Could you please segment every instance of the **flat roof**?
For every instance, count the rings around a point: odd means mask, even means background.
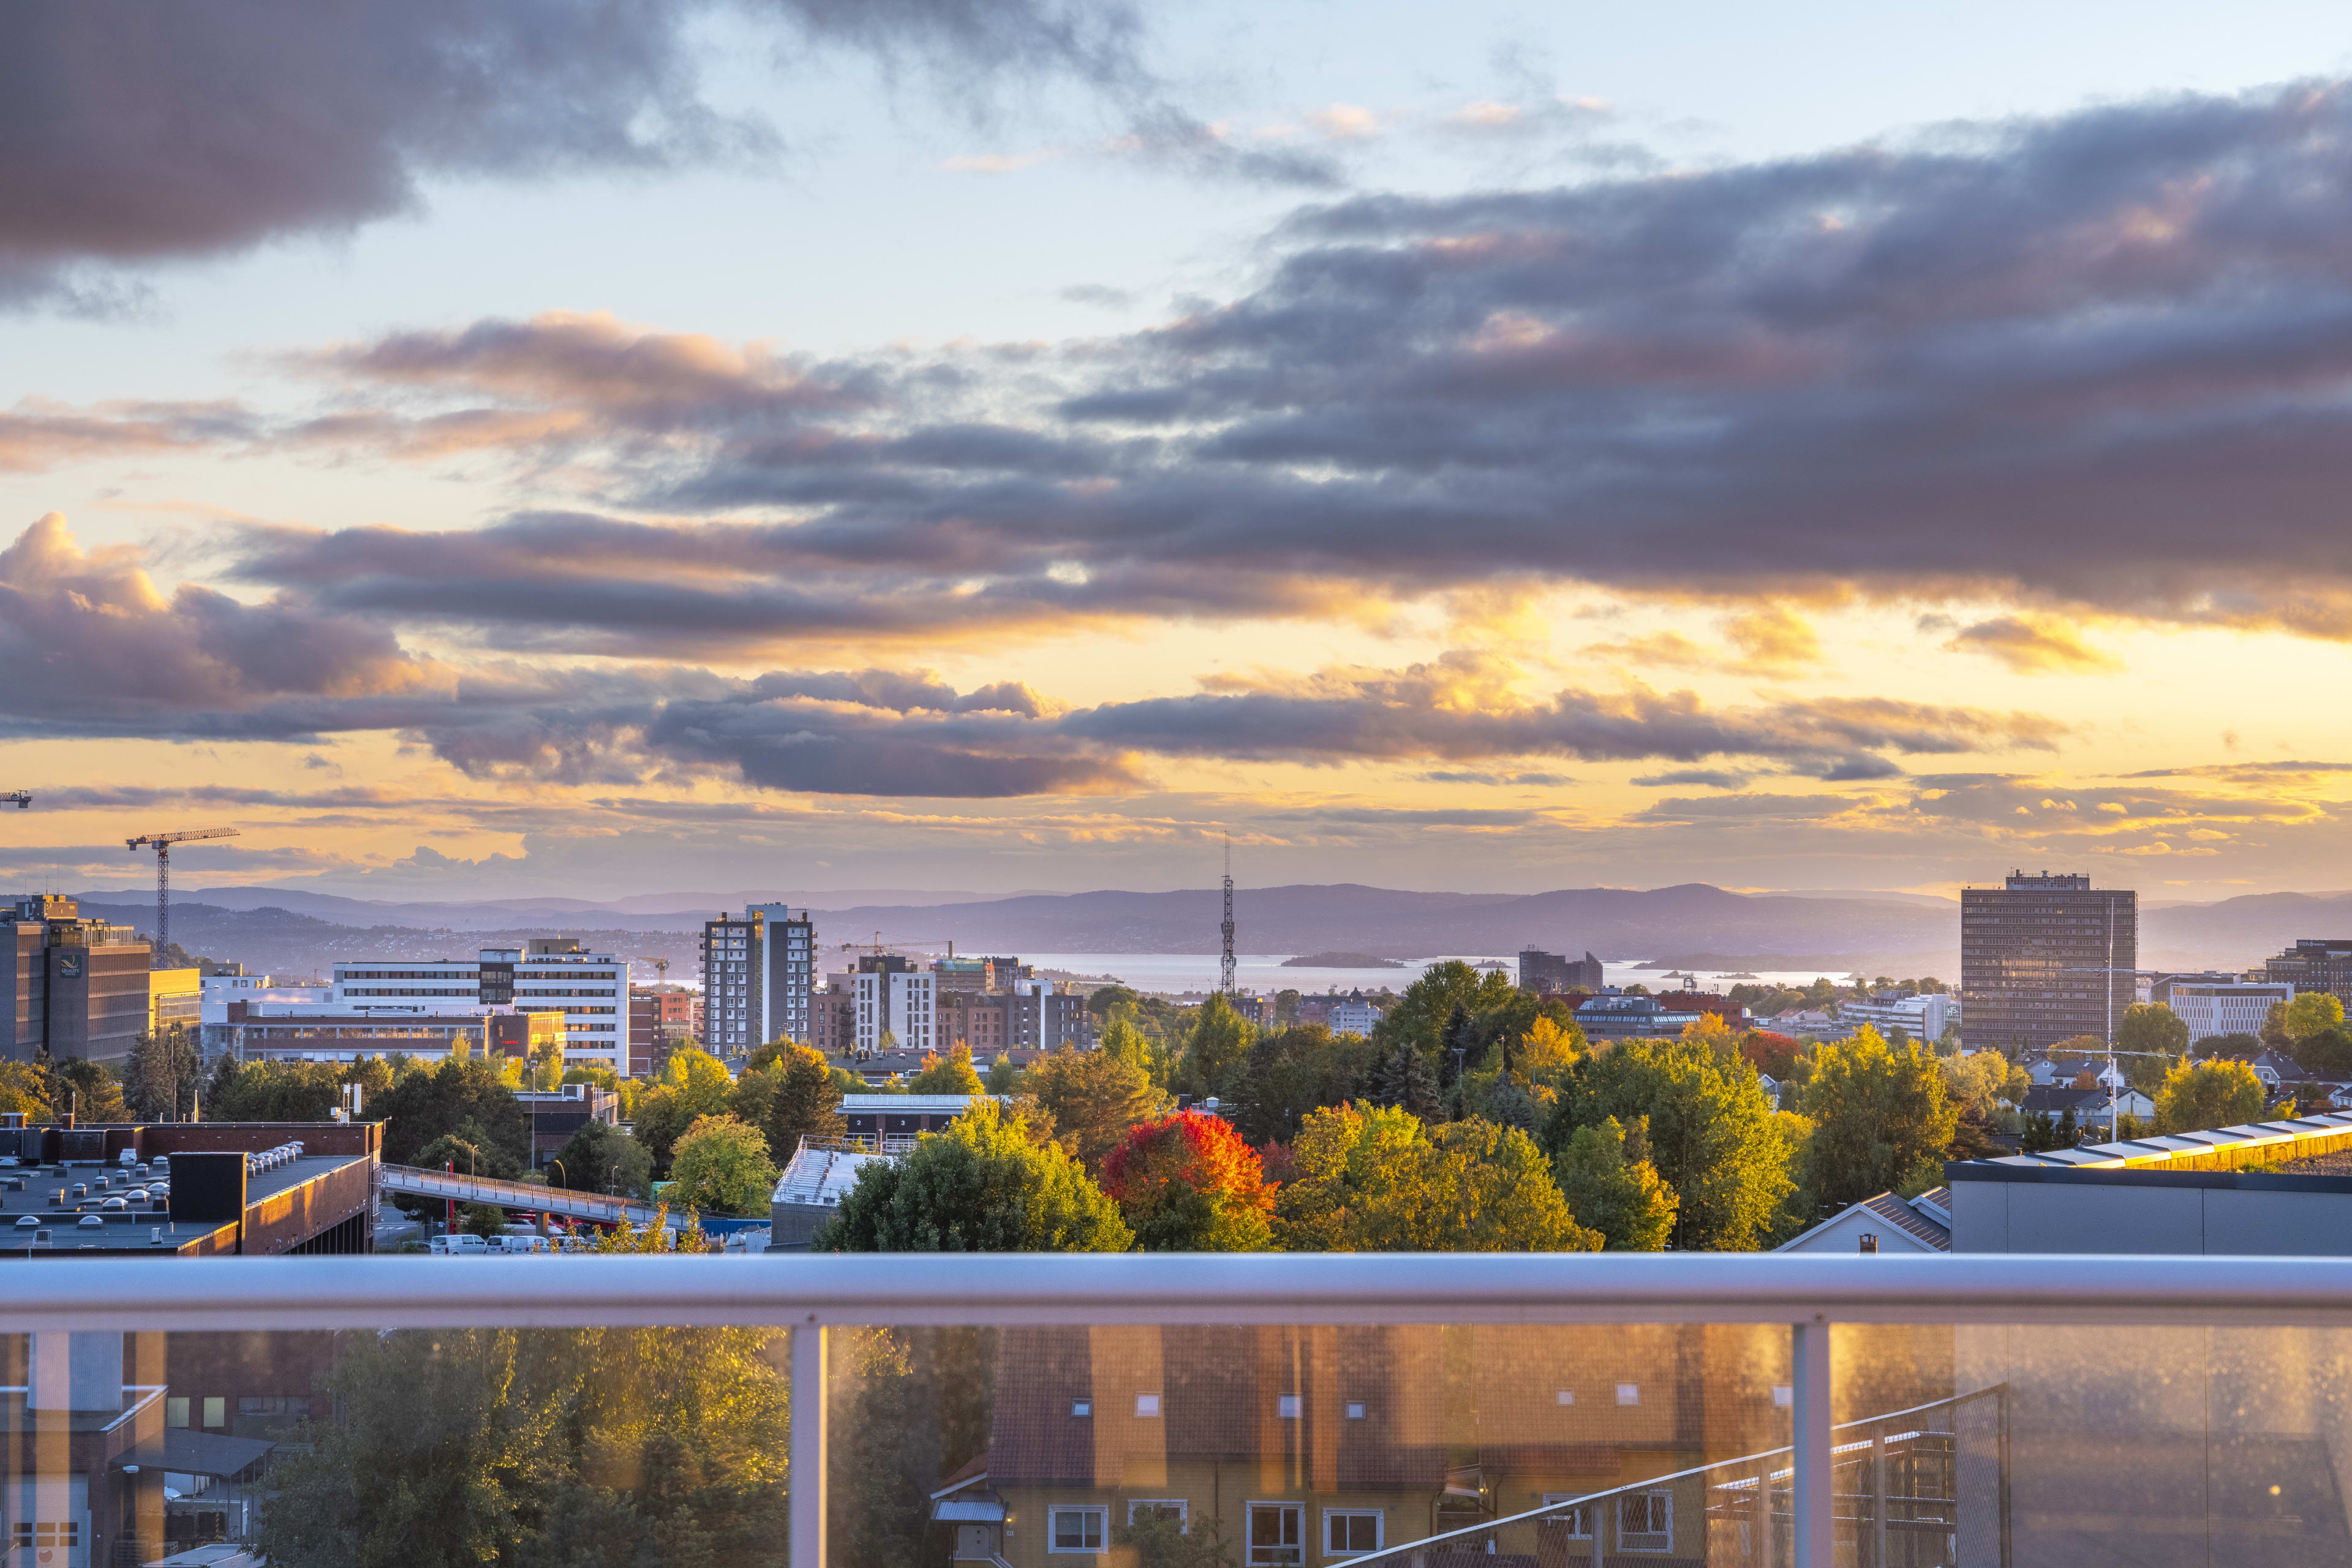
[[[47,1250],[68,1251],[86,1247],[107,1251],[173,1250],[213,1236],[231,1221],[173,1222],[167,1205],[157,1207],[151,1184],[159,1178],[151,1161],[149,1176],[110,1163],[79,1162],[69,1164],[0,1163],[0,1258],[29,1248],[41,1227],[50,1231]],[[348,1164],[366,1161],[365,1154],[305,1154],[275,1166],[247,1174],[247,1208]],[[141,1189],[152,1191],[147,1203],[131,1200],[124,1209],[104,1209],[104,1202]],[[20,1226],[19,1221],[28,1214],[42,1222],[38,1226]],[[101,1221],[98,1226],[84,1226],[80,1219],[92,1215]],[[77,1184],[90,1189],[79,1199],[71,1192]],[[62,1202],[52,1205],[52,1194],[64,1193]]]

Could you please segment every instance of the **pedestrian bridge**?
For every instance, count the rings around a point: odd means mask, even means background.
[[[383,1163],[379,1169],[383,1191],[463,1203],[479,1203],[608,1226],[625,1220],[639,1227],[651,1226],[659,1215],[666,1229],[683,1231],[695,1211],[672,1208],[665,1215],[658,1205],[636,1199],[571,1190],[539,1184],[512,1181]],[[759,1226],[766,1221],[704,1214],[699,1216],[701,1229],[709,1236]]]

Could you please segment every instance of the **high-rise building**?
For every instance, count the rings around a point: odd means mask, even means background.
[[[666,984],[651,987],[633,987],[630,993],[628,1077],[645,1077],[659,1070],[675,1041],[696,1039],[695,993],[684,986]]]
[[[201,1028],[203,995],[201,970],[194,967],[151,970],[149,981],[149,1031],[159,1036],[177,1024],[194,1033]]]
[[[814,988],[814,928],[805,910],[795,916],[785,903],[750,905],[740,916],[723,915],[705,923],[702,943],[705,1009],[703,1037],[705,1047],[719,1056],[740,1055],[775,1039],[808,1040],[810,1033],[809,998]]]
[[[898,1048],[928,1051],[937,1048],[936,1016],[937,979],[932,973],[915,972],[911,961],[899,954],[861,954],[854,978],[856,1048],[864,1053],[883,1049],[883,1036],[889,1035]]]
[[[1528,947],[1520,952],[1518,960],[1518,989],[1534,994],[1554,993],[1579,990],[1597,994],[1604,985],[1602,963],[1588,950],[1581,961]]]
[[[2352,999],[2352,939],[2298,939],[2290,950],[2265,962],[2265,980],[2291,984],[2295,993],[2323,992],[2343,1000]]]
[[[0,1058],[29,1061],[46,1046],[52,1055],[120,1063],[150,1023],[150,943],[131,927],[80,918],[77,900],[36,894],[0,906]]]
[[[2134,1000],[2137,946],[2136,893],[2128,889],[2093,889],[2087,874],[2011,874],[2000,889],[1963,889],[1961,917],[1962,1040],[1968,1049],[2040,1048],[2080,1035],[2107,1039]]]

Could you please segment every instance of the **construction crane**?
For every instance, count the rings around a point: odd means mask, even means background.
[[[170,847],[176,843],[238,837],[238,829],[215,828],[142,835],[126,840],[127,848],[134,852],[151,845],[155,850],[158,864],[157,925],[156,945],[159,954],[168,951],[170,945],[168,931],[168,869]]]
[[[29,792],[20,790],[0,795],[0,802],[12,802],[21,810],[29,808],[33,797]]]
[[[657,984],[666,984],[667,970],[669,966],[669,960],[665,956],[639,956],[632,962],[650,963],[656,967],[657,973]]]

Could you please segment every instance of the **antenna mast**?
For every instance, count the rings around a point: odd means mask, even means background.
[[[1223,880],[1223,907],[1220,991],[1229,997],[1235,992],[1236,965],[1234,941],[1235,929],[1234,911],[1234,880],[1231,874],[1230,831],[1225,834],[1224,855],[1224,873]]]

